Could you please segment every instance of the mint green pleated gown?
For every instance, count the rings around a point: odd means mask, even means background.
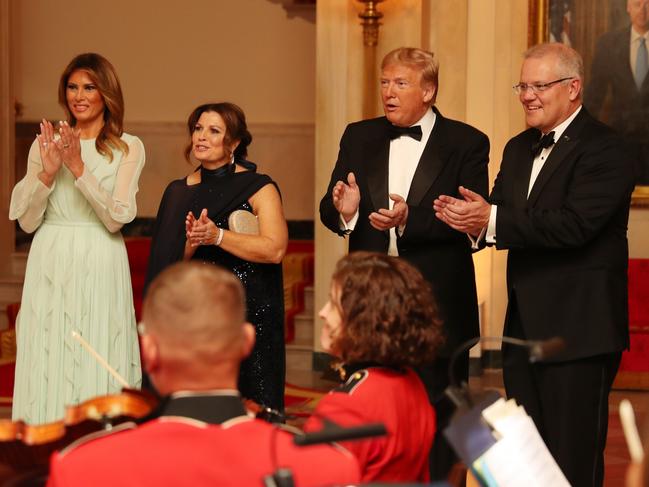
[[[144,147],[138,138],[125,134],[121,138],[130,146],[128,156],[115,149],[112,162],[95,150],[95,139],[81,141],[81,155],[85,165],[83,176],[76,180],[66,167],[60,168],[52,188],[48,188],[36,177],[42,168],[37,141],[30,148],[27,175],[16,186],[12,195],[10,218],[19,220],[22,228],[29,232],[36,230],[28,257],[20,310],[17,320],[17,357],[12,414],[14,420],[21,419],[33,425],[63,419],[65,405],[74,405],[93,397],[119,391],[122,387],[71,334],[76,331],[133,387],[140,387],[141,371],[129,268],[125,246],[119,227],[135,218],[138,181],[144,162]]]

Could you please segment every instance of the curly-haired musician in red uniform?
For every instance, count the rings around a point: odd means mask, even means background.
[[[319,313],[324,322],[321,340],[325,350],[342,360],[347,381],[323,398],[305,427],[307,431],[320,430],[323,417],[343,426],[380,422],[389,430],[387,436],[344,443],[345,447],[355,454],[360,463],[363,481],[427,481],[429,477],[428,458],[436,428],[435,413],[429,401],[424,385],[411,367],[430,362],[440,343],[440,322],[430,286],[418,270],[400,258],[369,252],[355,252],[341,259],[332,278],[329,301]]]
[[[264,478],[280,467],[289,468],[297,486],[344,485],[358,483],[359,477],[358,465],[351,453],[341,448],[326,445],[301,448],[293,445],[292,434],[283,428],[247,416],[236,387],[240,362],[248,355],[254,344],[254,327],[245,321],[245,298],[241,283],[233,274],[210,264],[178,263],[165,270],[152,282],[143,307],[142,354],[146,369],[157,390],[168,398],[162,404],[160,415],[138,427],[107,433],[98,438],[87,438],[52,456],[49,486],[180,485],[264,485]]]

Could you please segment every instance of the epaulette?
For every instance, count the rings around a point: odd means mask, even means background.
[[[74,450],[97,439],[103,438],[114,434],[130,430],[137,428],[137,423],[129,421],[118,425],[109,429],[100,430],[86,435],[76,440],[59,452],[59,456],[61,457]]]
[[[369,376],[369,372],[366,368],[353,372],[348,379],[342,384],[334,389],[335,392],[338,392],[350,394]]]

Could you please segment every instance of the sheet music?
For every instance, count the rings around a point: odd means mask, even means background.
[[[570,485],[551,455],[539,434],[532,420],[521,406],[517,406],[514,400],[505,401],[501,398],[482,412],[483,418],[493,429],[497,442],[473,463],[472,467],[488,486],[509,487],[518,487],[522,485],[526,487],[569,487]]]

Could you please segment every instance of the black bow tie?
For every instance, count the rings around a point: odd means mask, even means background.
[[[532,153],[534,157],[537,157],[543,149],[551,147],[555,143],[554,136],[554,131],[547,134],[543,135],[540,140],[532,145]]]
[[[393,140],[402,136],[408,136],[421,142],[422,136],[422,131],[421,126],[401,127],[390,125],[390,140]]]

